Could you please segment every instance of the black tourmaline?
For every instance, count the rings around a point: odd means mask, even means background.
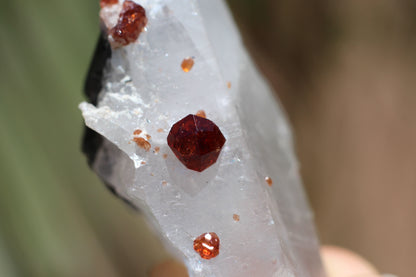
[[[108,60],[111,58],[112,52],[111,48],[104,32],[99,37],[92,61],[89,68],[85,82],[84,89],[84,93],[91,104],[97,105],[98,96],[102,88],[103,83],[104,71]],[[96,157],[98,151],[101,147],[105,138],[93,130],[87,127],[85,127],[82,143],[82,152],[86,155],[89,166],[93,167]],[[115,195],[120,198],[130,206],[137,210],[137,208],[128,200],[120,196],[116,191],[112,185],[107,183],[103,180],[104,183],[109,190]]]
[[[107,40],[105,33],[100,34],[93,58],[90,65],[85,82],[84,89],[84,94],[93,105],[96,105],[97,103],[98,96],[102,88],[102,85],[104,72],[108,59],[110,59],[112,54],[110,45]],[[91,166],[94,163],[97,152],[101,145],[103,141],[103,137],[94,131],[87,127],[86,126],[84,134],[82,145],[82,151],[87,157],[88,164]]]

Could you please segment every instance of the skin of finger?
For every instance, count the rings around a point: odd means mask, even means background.
[[[150,277],[187,277],[190,275],[188,275],[186,267],[182,264],[174,260],[169,260],[159,264],[152,268],[150,272]]]
[[[380,276],[374,266],[363,258],[357,254],[345,249],[339,247],[333,246],[323,246],[321,249],[321,255],[325,269],[329,277],[373,277]]]

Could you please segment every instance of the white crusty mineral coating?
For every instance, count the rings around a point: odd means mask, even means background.
[[[87,103],[79,104],[87,125],[105,137],[106,141],[99,151],[94,166],[95,171],[122,196],[141,209],[166,243],[169,250],[187,265],[190,276],[282,276],[317,277],[324,276],[318,252],[319,247],[313,225],[313,219],[302,189],[290,129],[283,113],[272,92],[249,58],[227,8],[222,0],[142,0],[137,2],[147,10],[148,24],[137,42],[114,51],[106,71],[104,84],[97,107]],[[216,164],[201,173],[186,169],[168,147],[166,139],[171,126],[185,116],[203,109],[208,118],[217,124],[227,140]],[[215,232],[221,240],[220,255],[210,260],[203,260],[193,249],[193,239],[206,232]],[[132,141],[136,128],[150,135],[151,150],[147,152]],[[180,66],[185,57],[194,57],[195,64],[189,73],[183,72]],[[265,180],[266,175],[272,178],[274,184],[270,187]],[[234,214],[239,215],[239,221],[232,219]],[[157,154],[154,147],[161,147]]]

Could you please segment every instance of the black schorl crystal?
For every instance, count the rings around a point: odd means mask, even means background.
[[[85,83],[84,88],[84,92],[88,99],[91,104],[96,105],[98,96],[102,88],[102,84],[105,66],[107,65],[107,61],[111,58],[112,52],[111,47],[108,41],[105,33],[101,33],[99,37],[93,58],[91,62]]]
[[[110,45],[106,37],[106,33],[100,33],[94,54],[94,55],[89,68],[85,82],[84,89],[84,93],[88,99],[91,104],[96,105],[97,103],[98,96],[102,88],[102,85],[105,67],[112,54]],[[98,150],[102,144],[104,138],[99,134],[87,127],[86,126],[84,133],[82,145],[82,151],[87,157],[88,163],[91,167],[94,162]]]
[[[86,78],[84,88],[84,94],[92,105],[97,105],[98,96],[102,88],[103,84],[104,71],[108,61],[111,57],[112,53],[111,47],[108,41],[105,33],[101,33],[98,39],[97,45]],[[96,157],[98,151],[101,147],[103,145],[104,137],[88,127],[85,127],[82,143],[82,151],[86,156],[89,167],[93,167]],[[107,188],[115,195],[120,198],[135,210],[137,210],[137,207],[133,205],[130,201],[120,196],[111,184],[104,182]]]

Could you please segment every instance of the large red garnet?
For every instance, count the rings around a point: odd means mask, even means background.
[[[217,125],[211,121],[205,118],[190,114],[173,125],[168,136],[167,141],[169,146],[179,160],[189,169],[201,172],[216,162],[222,148],[226,140]]]

